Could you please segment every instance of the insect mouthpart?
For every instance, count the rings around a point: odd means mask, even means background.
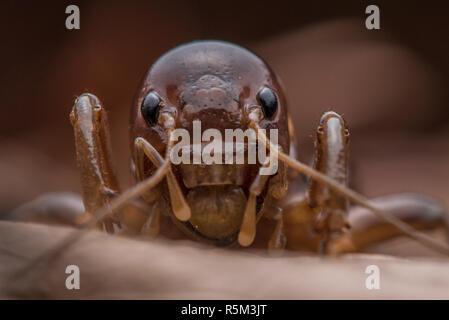
[[[226,185],[230,184],[237,185],[243,185],[248,174],[248,157],[245,156],[248,149],[247,144],[243,143],[235,143],[231,145],[228,143],[215,142],[209,143],[203,143],[195,145],[190,145],[182,148],[183,156],[187,158],[193,158],[192,163],[180,162],[179,167],[183,180],[184,184],[187,188],[191,188],[199,186],[222,185]],[[205,151],[210,149],[213,144],[213,151],[206,155]],[[202,150],[202,154],[198,154]]]
[[[220,141],[208,143],[193,144],[183,147],[181,151],[185,159],[193,159],[192,163],[181,163],[175,166],[185,188],[186,200],[191,210],[191,217],[187,223],[197,234],[208,239],[228,243],[233,242],[236,238],[241,226],[249,192],[249,185],[258,168],[256,164],[248,164],[248,144],[244,143],[228,143]],[[204,156],[211,144],[215,144],[213,151],[209,153],[209,158]]]
[[[201,186],[193,188],[188,191],[186,200],[190,207],[191,211],[191,217],[188,223],[191,225],[196,232],[209,239],[233,242],[236,238],[241,226],[245,209],[247,198],[243,190],[240,186],[232,185],[213,185],[209,186]]]

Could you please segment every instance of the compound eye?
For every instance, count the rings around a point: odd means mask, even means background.
[[[159,96],[155,93],[150,91],[144,99],[141,106],[141,112],[143,117],[149,125],[153,125],[157,123],[159,112],[161,100]]]
[[[278,106],[278,102],[277,98],[275,94],[271,89],[267,87],[262,87],[264,88],[261,88],[257,95],[257,98],[259,102],[262,107],[265,117],[270,118],[273,116],[276,111]]]

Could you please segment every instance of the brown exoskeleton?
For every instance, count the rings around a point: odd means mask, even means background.
[[[420,195],[394,195],[370,202],[346,187],[348,180],[349,129],[343,118],[335,112],[325,112],[317,128],[314,170],[295,160],[294,130],[288,115],[284,93],[276,76],[262,59],[242,47],[219,41],[199,41],[183,45],[169,51],[155,62],[144,78],[131,109],[130,142],[132,153],[131,168],[138,184],[122,194],[113,170],[106,112],[99,100],[93,94],[83,94],[76,99],[71,115],[75,133],[77,161],[80,169],[85,211],[96,215],[107,231],[114,232],[114,222],[121,225],[127,230],[154,237],[159,234],[174,238],[186,236],[220,246],[233,245],[267,247],[271,249],[288,248],[298,250],[333,253],[359,251],[371,244],[406,233],[446,252],[447,248],[441,248],[403,222],[422,230],[442,226],[447,228],[446,213],[435,201]],[[217,129],[225,136],[225,129],[278,129],[278,149],[262,134],[256,133],[271,156],[280,159],[277,173],[270,176],[260,174],[262,164],[172,164],[169,157],[177,140],[172,136],[175,129],[183,128],[193,136],[193,120],[201,121],[202,130]],[[349,200],[367,208],[395,225],[390,224],[360,208],[350,208]],[[287,166],[311,176],[308,188],[302,176]],[[195,145],[188,145],[186,149],[194,154]],[[81,215],[77,222],[85,221],[86,215]],[[225,152],[224,156],[236,156]]]

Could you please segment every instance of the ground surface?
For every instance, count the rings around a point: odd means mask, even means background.
[[[52,264],[38,267],[29,273],[23,274],[12,283],[12,275],[26,263],[64,238],[72,229],[24,223],[0,222],[0,298],[73,298],[178,299],[343,299],[347,298],[366,299],[449,299],[449,260],[437,258],[401,259],[383,255],[354,255],[333,259],[287,254],[281,257],[268,257],[262,252],[226,250],[200,246],[189,241],[166,242],[162,241],[150,242],[91,232],[75,245],[67,250]],[[72,264],[79,265],[81,276],[80,291],[70,291],[65,288],[65,267]],[[366,267],[373,264],[380,268],[380,290],[369,290],[365,288]]]

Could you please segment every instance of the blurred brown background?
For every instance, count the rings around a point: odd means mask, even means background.
[[[443,200],[449,205],[449,128],[448,124],[449,38],[448,6],[442,1],[368,1],[233,1],[195,1],[3,1],[0,5],[1,40],[0,133],[0,213],[4,213],[21,203],[45,192],[66,190],[79,192],[80,188],[76,167],[72,131],[68,116],[75,96],[87,91],[96,94],[109,110],[115,158],[120,179],[123,185],[129,185],[128,115],[133,95],[139,81],[154,60],[173,46],[196,39],[220,39],[238,43],[253,50],[268,62],[280,76],[284,84],[296,127],[302,161],[310,161],[313,148],[311,136],[322,112],[332,109],[344,115],[352,130],[351,158],[353,170],[353,187],[369,196],[406,191],[422,192]],[[65,30],[65,7],[70,4],[78,4],[81,14],[81,30]],[[365,30],[365,9],[370,3],[380,6],[381,30]]]

